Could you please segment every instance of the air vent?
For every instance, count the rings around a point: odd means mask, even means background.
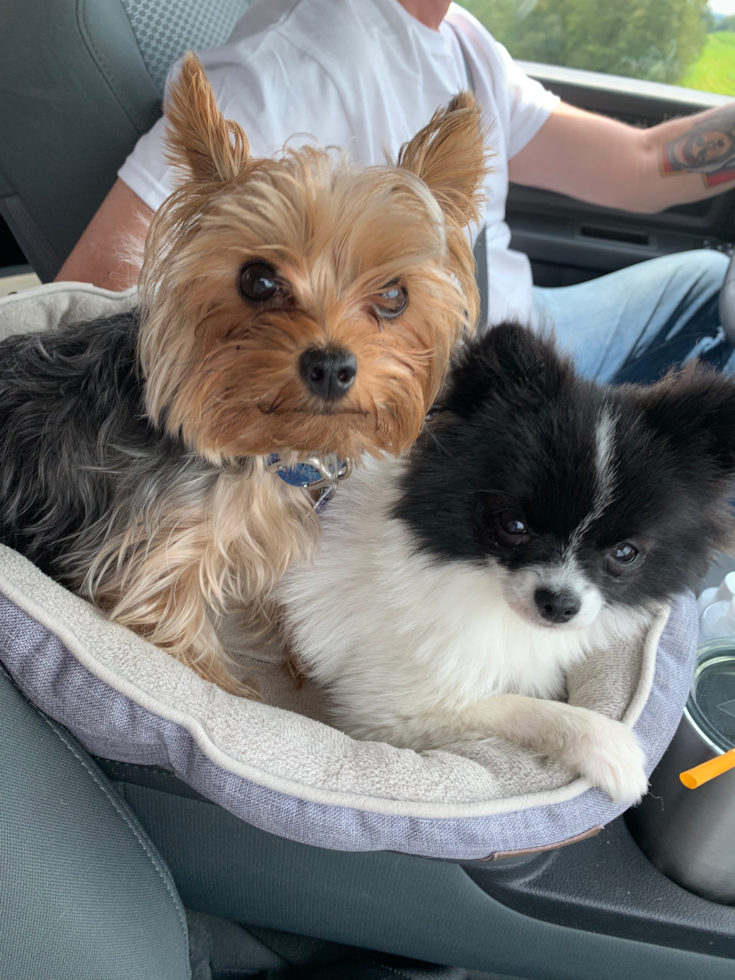
[[[615,229],[586,225],[580,226],[580,234],[585,237],[625,243],[646,247],[650,247],[651,243],[650,236],[642,233],[632,232],[620,229]]]

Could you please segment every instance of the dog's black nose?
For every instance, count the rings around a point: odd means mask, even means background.
[[[548,589],[538,589],[535,593],[535,601],[540,614],[546,620],[553,623],[567,623],[580,611],[580,603],[578,597],[569,592],[554,592]]]
[[[354,382],[357,371],[356,358],[347,350],[337,350],[311,349],[304,352],[300,359],[300,372],[303,381],[313,394],[327,401],[333,401],[343,397]]]

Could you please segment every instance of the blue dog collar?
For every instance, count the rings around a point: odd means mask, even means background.
[[[266,469],[276,474],[289,485],[306,490],[313,502],[316,514],[321,513],[336,492],[338,482],[348,476],[351,469],[349,463],[342,461],[335,453],[324,457],[310,457],[306,460],[289,466],[281,462],[278,454],[274,453],[266,457]],[[314,490],[318,492],[316,498],[310,496]]]

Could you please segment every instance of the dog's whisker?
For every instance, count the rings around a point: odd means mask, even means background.
[[[434,428],[429,425],[425,430],[426,434],[443,453],[450,458],[453,458],[452,454],[445,447],[439,439]]]

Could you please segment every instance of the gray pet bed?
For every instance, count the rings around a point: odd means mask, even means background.
[[[267,703],[250,702],[222,692],[128,630],[107,622],[97,610],[55,583],[13,550],[0,546],[0,660],[36,706],[67,726],[91,753],[118,761],[166,767],[203,795],[255,826],[288,838],[328,848],[365,851],[383,849],[442,858],[475,859],[506,852],[554,846],[584,834],[616,817],[623,808],[556,764],[507,744],[457,755],[441,751],[417,753],[380,743],[358,742],[325,724],[321,693],[307,682],[298,689],[285,669],[280,648],[249,644],[234,622],[227,624],[223,641],[251,676],[255,675]],[[645,751],[650,774],[676,731],[687,696],[696,646],[696,615],[693,597],[686,594],[661,613],[649,633],[589,659],[569,679],[570,700],[619,719],[634,728]],[[0,337],[121,308],[134,300],[134,293],[113,294],[86,286],[50,285],[0,300]]]

